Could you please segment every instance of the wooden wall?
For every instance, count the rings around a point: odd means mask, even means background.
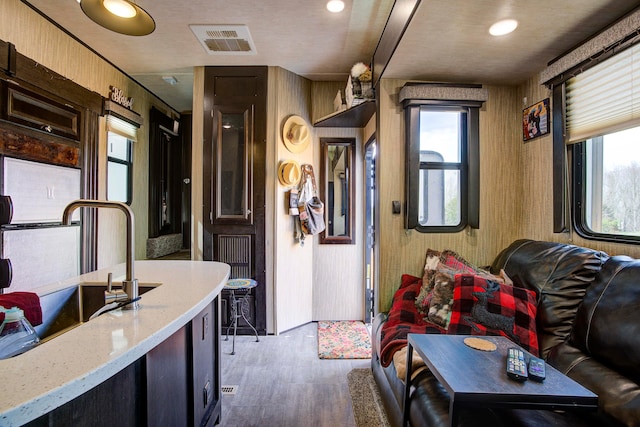
[[[521,107],[518,102],[516,88],[488,86],[489,96],[480,113],[480,156],[481,160],[480,179],[480,228],[476,230],[468,228],[458,233],[427,234],[404,229],[404,212],[400,215],[392,214],[392,201],[399,200],[403,207],[405,202],[404,145],[404,120],[403,109],[398,103],[398,94],[405,81],[388,79],[382,79],[380,87],[380,106],[378,122],[378,175],[380,204],[379,251],[379,311],[387,311],[403,273],[421,276],[426,251],[429,247],[437,250],[452,249],[476,265],[482,266],[490,263],[498,252],[518,236],[520,224],[524,217],[521,183],[524,179],[519,136]]]
[[[378,131],[379,149],[378,166],[380,195],[380,275],[379,310],[384,311],[389,308],[393,294],[399,285],[401,275],[405,273],[421,276],[426,248],[452,249],[478,266],[489,265],[501,249],[514,240],[522,238],[560,242],[593,248],[612,255],[624,254],[640,258],[640,246],[599,242],[582,238],[573,231],[553,233],[552,138],[550,134],[523,143],[521,124],[523,109],[551,95],[550,90],[538,83],[537,76],[517,87],[488,86],[489,98],[480,112],[481,192],[480,230],[467,229],[456,234],[424,234],[403,229],[404,216],[391,214],[391,200],[405,202],[404,185],[404,126],[403,111],[397,102],[398,91],[405,82],[397,80],[382,80]]]
[[[279,67],[269,67],[268,119],[267,188],[272,190],[273,197],[266,196],[274,203],[269,208],[273,222],[273,241],[272,276],[274,320],[274,332],[279,333],[311,321],[313,298],[313,276],[314,238],[308,238],[302,247],[294,241],[294,220],[288,213],[287,189],[278,182],[277,169],[281,160],[292,159],[301,164],[307,163],[316,166],[315,158],[316,142],[312,127],[312,142],[302,153],[292,153],[287,150],[281,136],[284,122],[291,114],[300,115],[311,127],[311,82],[291,72]]]
[[[585,239],[579,236],[573,231],[562,233],[553,233],[553,224],[552,151],[552,137],[548,135],[523,143],[520,137],[522,171],[523,217],[520,223],[518,235],[522,237],[568,243],[592,248],[603,251],[611,255],[622,254],[640,258],[640,246],[636,245],[608,243]],[[552,98],[550,90],[538,83],[538,78],[533,78],[518,87],[518,97],[520,110],[546,98]],[[526,96],[527,102],[523,101]]]
[[[319,244],[319,238],[313,238],[314,253],[313,282],[313,320],[364,320],[364,223],[364,195],[363,138],[363,130],[359,128],[314,128],[314,151],[316,179],[320,180],[320,147],[319,140],[324,137],[355,138],[356,151],[355,172],[353,176],[356,180],[355,203],[355,242],[351,245]],[[345,82],[312,82],[312,104],[314,121],[333,112],[333,101],[339,89],[344,93]]]

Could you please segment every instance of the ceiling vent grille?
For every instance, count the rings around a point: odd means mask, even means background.
[[[241,25],[190,25],[191,30],[207,52],[213,55],[253,55],[257,53],[252,39],[247,26]]]

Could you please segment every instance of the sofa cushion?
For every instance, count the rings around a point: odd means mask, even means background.
[[[463,335],[499,335],[506,336],[534,355],[538,355],[538,342],[536,330],[536,304],[535,293],[527,289],[501,284],[477,275],[461,274],[455,277],[453,310],[450,323],[447,333]]]
[[[617,256],[609,259],[586,292],[582,305],[578,309],[570,339],[571,344],[603,363],[640,384],[640,261],[624,256]]]
[[[570,333],[576,312],[586,290],[608,256],[601,252],[577,246],[551,242],[527,240],[517,240],[499,254],[491,265],[491,271],[495,274],[503,268],[515,285],[535,291],[538,299],[537,316],[537,328],[541,357],[545,357],[549,350],[567,339]]]

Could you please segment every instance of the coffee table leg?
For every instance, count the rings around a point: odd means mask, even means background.
[[[405,384],[403,404],[403,427],[409,427],[409,418],[410,392],[411,384],[412,368],[412,364],[413,346],[409,343],[407,347],[406,370]]]
[[[458,425],[458,411],[454,404],[454,400],[453,397],[450,397],[449,417],[450,421],[450,426],[454,427]]]

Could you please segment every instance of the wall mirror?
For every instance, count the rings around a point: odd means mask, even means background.
[[[354,220],[355,216],[355,138],[320,138],[321,148],[320,189],[320,196],[325,205],[325,221],[326,227],[320,236],[320,244],[355,244]]]

